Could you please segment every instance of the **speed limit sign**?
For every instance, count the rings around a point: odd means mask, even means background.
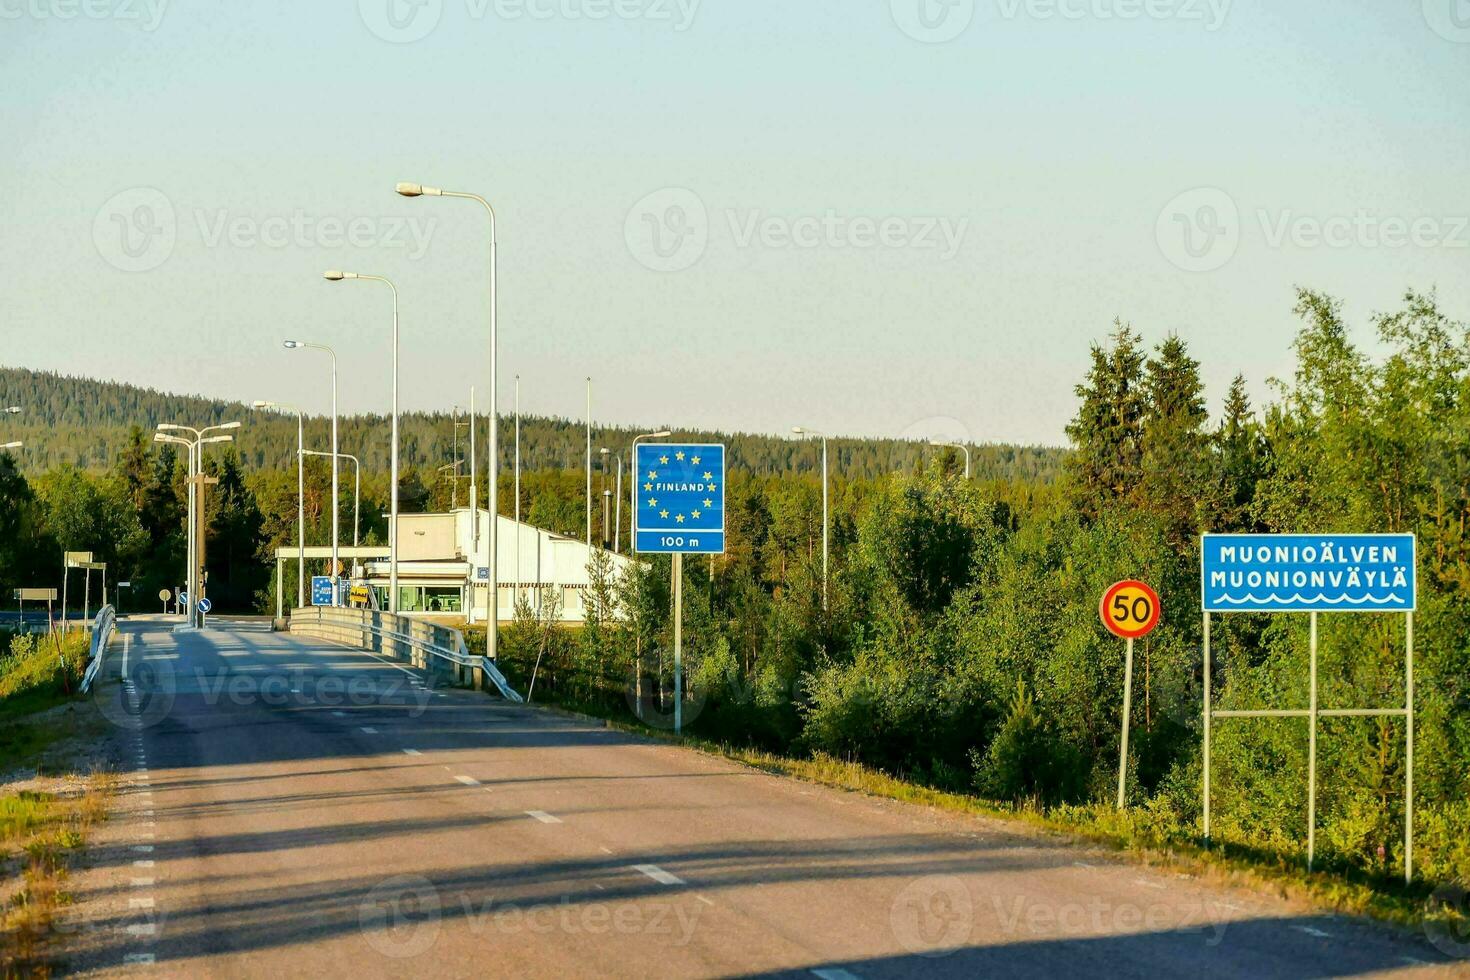
[[[1131,579],[1117,582],[1105,591],[1099,610],[1103,623],[1110,632],[1124,639],[1136,639],[1148,634],[1160,622],[1161,604],[1157,593],[1148,585],[1140,581]]]

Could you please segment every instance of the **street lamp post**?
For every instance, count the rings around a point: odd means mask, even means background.
[[[824,612],[828,609],[829,553],[829,497],[828,464],[828,438],[825,434],[796,425],[792,430],[793,434],[820,438],[822,445],[822,490],[823,522],[822,603]]]
[[[613,552],[619,552],[619,538],[621,522],[621,505],[623,462],[622,456],[619,452],[615,457],[617,462],[616,481],[614,495],[615,504],[614,529],[611,537]],[[606,494],[607,460],[611,450],[605,447],[598,450],[602,461],[604,494]],[[603,536],[604,540],[610,539],[605,526]],[[604,526],[609,518],[604,514]]]
[[[398,292],[395,286],[387,277],[328,269],[322,276],[329,281],[353,279],[381,282],[389,287],[392,297],[392,383],[390,477],[390,518],[389,535],[390,561],[389,612],[396,615],[399,607],[398,572],[399,453],[399,409],[398,405],[399,353],[399,327]]]
[[[958,449],[963,453],[965,462],[964,469],[964,475],[967,480],[971,477],[971,459],[969,447],[965,443],[949,442],[941,440],[930,440],[928,444],[932,447]]]
[[[473,193],[449,191],[407,182],[398,182],[396,192],[405,197],[434,196],[462,198],[476,201],[486,210],[490,222],[489,263],[489,324],[490,336],[489,445],[488,510],[490,516],[488,542],[490,580],[489,585],[489,621],[487,625],[487,658],[496,660],[498,644],[498,587],[499,577],[498,554],[498,427],[496,414],[498,405],[497,366],[498,343],[497,322],[496,216],[493,207],[486,199]]]
[[[301,410],[290,406],[267,401],[254,401],[251,406],[256,409],[269,409],[298,414],[298,511],[297,515],[298,543],[298,599],[297,608],[304,608],[306,604],[304,553],[304,531],[305,527],[304,508],[304,414]]]
[[[512,610],[516,608],[521,589],[522,564],[521,545],[522,535],[520,504],[521,495],[520,484],[520,420],[519,397],[519,374],[514,377],[514,459],[513,463],[514,515],[516,540],[514,549],[516,566],[512,599]]]
[[[476,449],[475,389],[471,385],[469,403],[469,457],[471,540],[471,554],[477,554],[479,535],[478,512],[478,495]]]
[[[331,427],[332,471],[332,521],[331,558],[332,606],[340,605],[339,587],[340,547],[339,441],[338,396],[338,360],[334,349],[326,345],[287,339],[283,344],[286,349],[297,350],[307,349],[325,352],[331,359],[332,420]]]
[[[199,615],[197,608],[202,582],[199,557],[201,553],[198,530],[199,495],[198,491],[199,479],[202,474],[202,453],[204,444],[228,442],[234,440],[232,435],[209,436],[209,433],[238,429],[242,423],[232,422],[199,428],[173,423],[159,423],[154,441],[181,443],[189,448],[188,532],[186,536],[186,554],[188,565],[186,569],[185,586],[188,597],[188,621],[190,626],[199,626]],[[193,435],[193,439],[168,435],[171,431],[183,431]]]
[[[591,428],[592,422],[591,405],[592,380],[589,376],[586,380],[586,400],[587,404],[586,427],[585,475],[586,484],[585,499],[586,521],[586,541],[589,552],[592,547],[592,469]]]

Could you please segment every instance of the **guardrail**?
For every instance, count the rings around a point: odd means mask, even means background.
[[[377,610],[323,606],[292,609],[289,621],[290,632],[346,644],[408,660],[413,666],[427,670],[436,666],[448,668],[458,682],[483,690],[486,680],[509,702],[524,703],[523,697],[513,689],[493,661],[486,657],[469,653],[460,630]]]
[[[116,613],[113,605],[105,605],[98,612],[92,624],[89,651],[89,659],[80,688],[82,693],[87,693],[96,677],[100,672],[108,645],[116,628]]]

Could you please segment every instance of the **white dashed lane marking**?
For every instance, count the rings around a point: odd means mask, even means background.
[[[560,819],[544,811],[538,810],[529,810],[525,813],[533,818],[545,824],[559,824],[563,822]]]
[[[632,868],[659,883],[665,885],[678,885],[685,884],[684,880],[673,874],[662,869],[658,865],[648,864],[636,864]]]
[[[368,734],[376,734],[378,733],[376,728],[365,726],[361,726],[360,729],[363,733]]]
[[[420,756],[422,753],[418,750],[410,748],[403,748],[402,751],[405,754],[411,756]]]
[[[151,965],[155,963],[156,959],[155,954],[151,953],[129,953],[124,956],[124,963],[132,965]]]
[[[1295,930],[1317,938],[1331,938],[1331,934],[1313,927],[1301,925],[1294,925],[1290,927]]]
[[[129,935],[137,937],[142,936],[155,936],[157,929],[156,924],[152,923],[142,923],[138,924],[129,925],[126,930]]]
[[[467,786],[479,786],[482,784],[479,781],[471,777],[464,775],[456,775],[455,779],[459,782]]]

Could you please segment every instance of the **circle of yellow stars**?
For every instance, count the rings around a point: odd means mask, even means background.
[[[656,470],[649,470],[643,490],[650,493],[653,489],[653,480],[657,478]],[[713,481],[713,472],[706,471],[701,475],[711,492],[718,488]],[[657,498],[649,496],[646,505],[651,509],[658,509]],[[695,466],[700,466],[702,459],[699,455],[689,456],[688,461]],[[676,451],[672,457],[679,462],[685,461],[687,455],[682,451]],[[697,521],[702,515],[703,511],[697,509],[691,511],[689,516]],[[660,518],[667,520],[671,512],[665,508],[658,510]],[[702,506],[707,509],[714,507],[712,499],[707,497],[702,502]],[[671,459],[667,454],[659,457],[660,465],[668,465]],[[675,514],[674,521],[681,524],[685,522],[685,514]]]

